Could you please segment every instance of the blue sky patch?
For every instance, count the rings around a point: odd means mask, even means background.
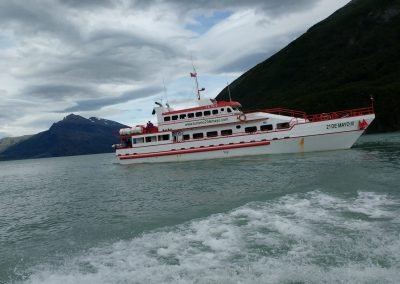
[[[185,28],[199,34],[203,34],[205,33],[216,24],[232,15],[232,12],[227,10],[223,10],[221,11],[216,11],[212,13],[214,14],[208,15],[200,15],[195,17],[195,23],[190,24],[186,25],[186,27]]]

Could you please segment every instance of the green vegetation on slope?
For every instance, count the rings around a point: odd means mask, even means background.
[[[400,0],[354,0],[323,21],[310,28],[307,32],[276,54],[245,73],[230,85],[232,98],[239,101],[247,110],[268,107],[283,107],[300,109],[310,113],[326,112],[342,109],[369,106],[371,94],[375,99],[377,119],[371,127],[373,131],[387,131],[400,130]],[[217,97],[217,99],[228,99],[226,87]]]

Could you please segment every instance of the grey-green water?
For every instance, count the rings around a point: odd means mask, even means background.
[[[364,136],[353,150],[291,155],[264,156],[179,163],[123,166],[114,163],[112,154],[0,162],[0,282],[49,283],[325,283],[400,283],[400,133],[393,134]]]

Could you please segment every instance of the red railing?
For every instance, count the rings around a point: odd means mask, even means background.
[[[271,109],[266,109],[261,111],[265,112],[279,115],[289,116],[301,118],[307,119],[307,115],[305,112],[301,111],[288,109],[280,108],[273,108]]]
[[[308,114],[307,119],[311,122],[315,122],[319,121],[335,119],[349,117],[353,117],[363,115],[372,114],[374,113],[374,109],[372,106],[370,107],[355,109],[326,113],[309,115]]]
[[[341,118],[358,116],[363,115],[370,114],[374,113],[373,105],[369,107],[347,110],[325,113],[308,115],[308,114],[302,111],[287,109],[281,108],[265,109],[261,111],[263,112],[275,114],[294,117],[296,121],[296,118],[302,118],[308,120],[308,122],[314,122]]]

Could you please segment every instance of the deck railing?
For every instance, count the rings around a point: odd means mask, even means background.
[[[282,108],[273,108],[271,109],[265,109],[261,111],[265,112],[279,115],[289,116],[306,119],[307,117],[307,116],[306,112],[295,110],[288,109]]]
[[[373,105],[369,107],[361,108],[325,113],[308,115],[308,114],[302,111],[287,109],[281,108],[265,109],[261,111],[264,112],[273,114],[289,116],[297,118],[302,118],[310,122],[315,122],[319,121],[335,119],[347,117],[351,117],[369,114],[373,114],[374,110]]]
[[[370,107],[362,108],[339,111],[327,113],[308,115],[307,118],[310,122],[314,122],[326,120],[336,119],[340,118],[353,117],[362,115],[373,114],[374,110],[372,106]]]

